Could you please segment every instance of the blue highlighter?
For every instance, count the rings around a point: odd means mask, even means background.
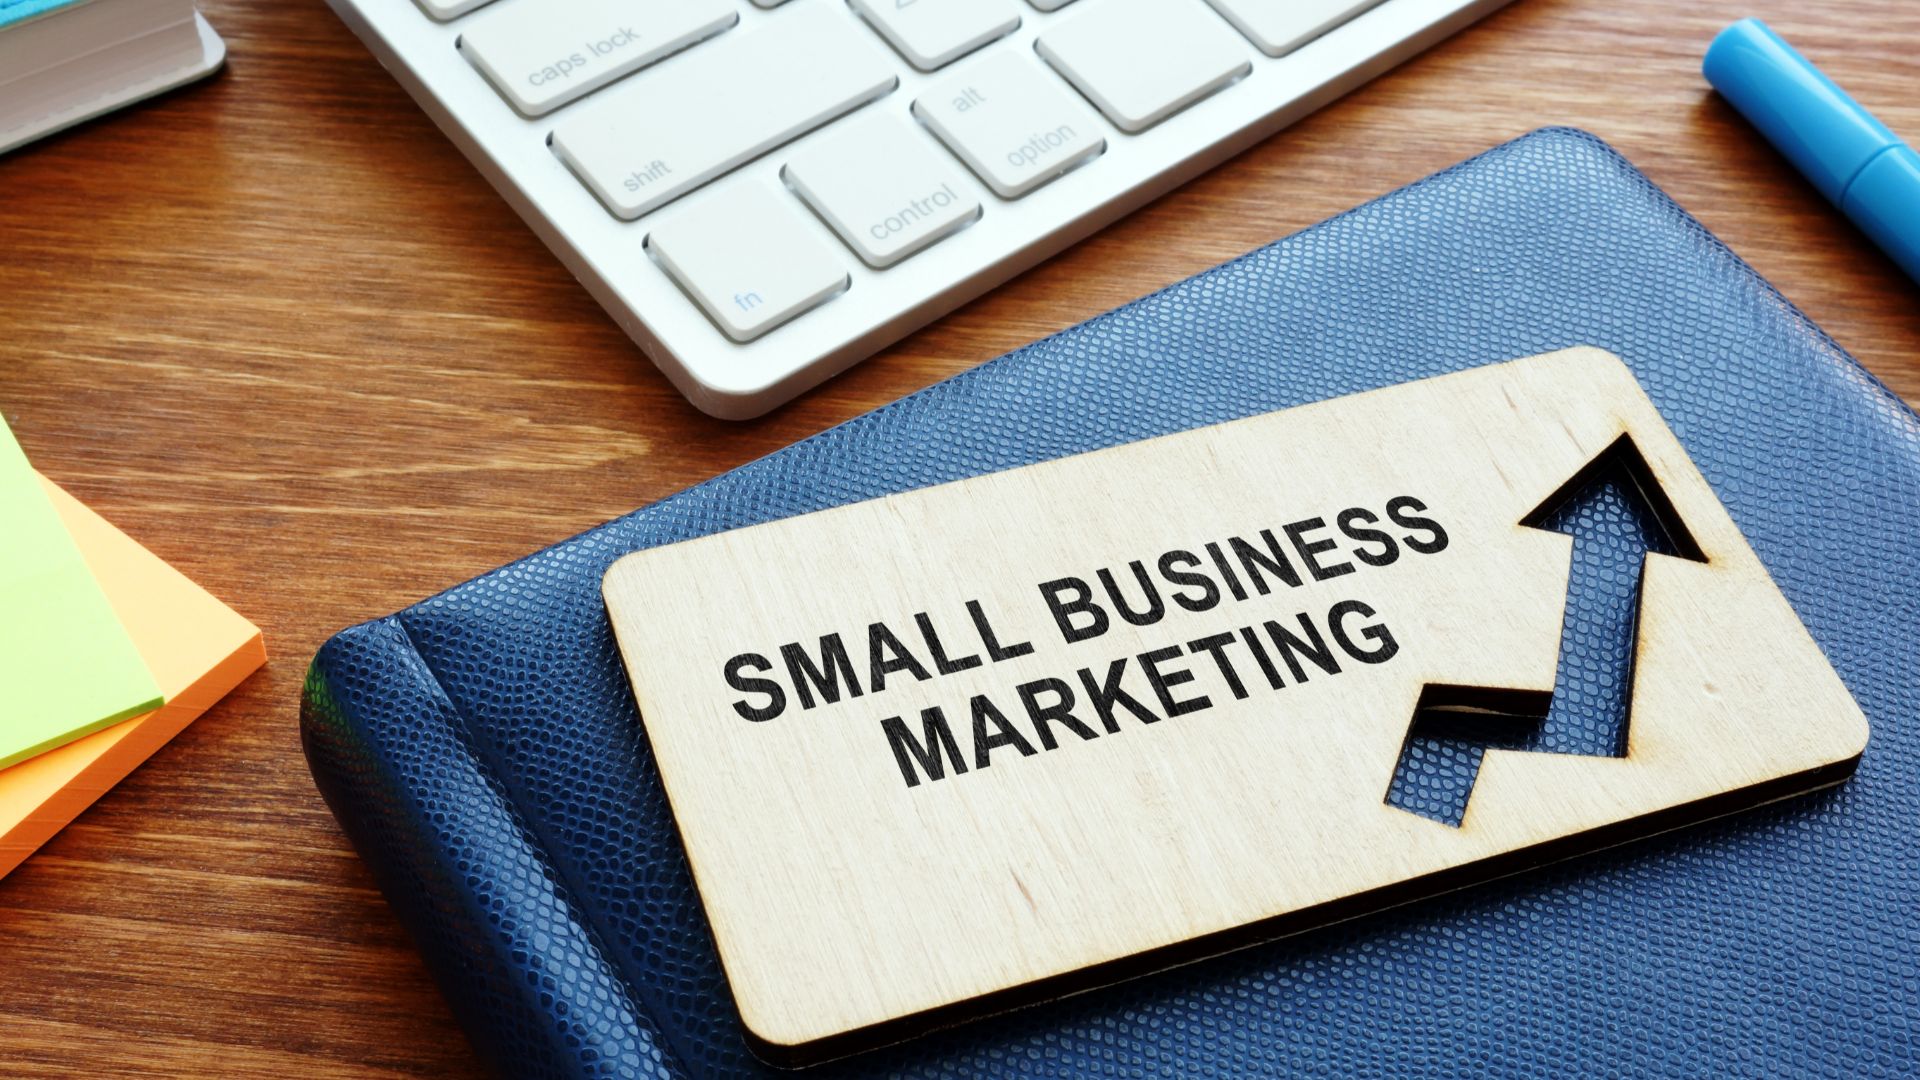
[[[1920,282],[1920,156],[1760,20],[1747,18],[1733,24],[1717,36],[1705,56],[1703,71],[1709,83],[1768,138],[1794,165],[1914,279]]]

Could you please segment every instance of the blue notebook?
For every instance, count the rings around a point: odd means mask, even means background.
[[[512,1077],[707,1077],[775,1075],[747,1053],[599,598],[604,568],[631,550],[1030,462],[1577,344],[1599,345],[1626,359],[1869,716],[1874,733],[1855,777],[1843,787],[1100,990],[946,1030],[811,1071],[817,1076],[1060,1077],[1595,1075],[1907,1076],[1920,1072],[1920,603],[1920,419],[1604,143],[1577,131],[1538,133],[416,605],[337,635],[317,655],[305,690],[302,731],[315,778],[485,1058]]]

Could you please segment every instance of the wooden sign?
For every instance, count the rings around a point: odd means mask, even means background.
[[[757,1053],[788,1065],[844,1053],[950,1022],[1166,966],[1844,779],[1866,742],[1866,719],[1624,364],[1598,349],[1573,349],[1158,438],[631,554],[607,573],[604,596],[722,961]],[[1576,539],[1536,525],[1600,467],[1616,468],[1669,535],[1638,563],[1638,617],[1617,676],[1627,728],[1616,749],[1594,753],[1486,749],[1457,825],[1387,801],[1418,715],[1445,708],[1542,714],[1555,687]]]

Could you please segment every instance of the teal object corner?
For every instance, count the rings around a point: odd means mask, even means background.
[[[0,31],[55,10],[88,2],[88,0],[0,0]]]

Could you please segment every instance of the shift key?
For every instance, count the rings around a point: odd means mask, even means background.
[[[728,0],[521,0],[490,9],[473,19],[460,38],[460,51],[523,116],[539,116],[736,24],[740,14]]]
[[[843,10],[816,5],[769,17],[757,31],[730,33],[606,91],[563,117],[551,136],[553,150],[616,216],[631,221],[756,157],[891,91],[898,84],[894,63],[877,40]]]

